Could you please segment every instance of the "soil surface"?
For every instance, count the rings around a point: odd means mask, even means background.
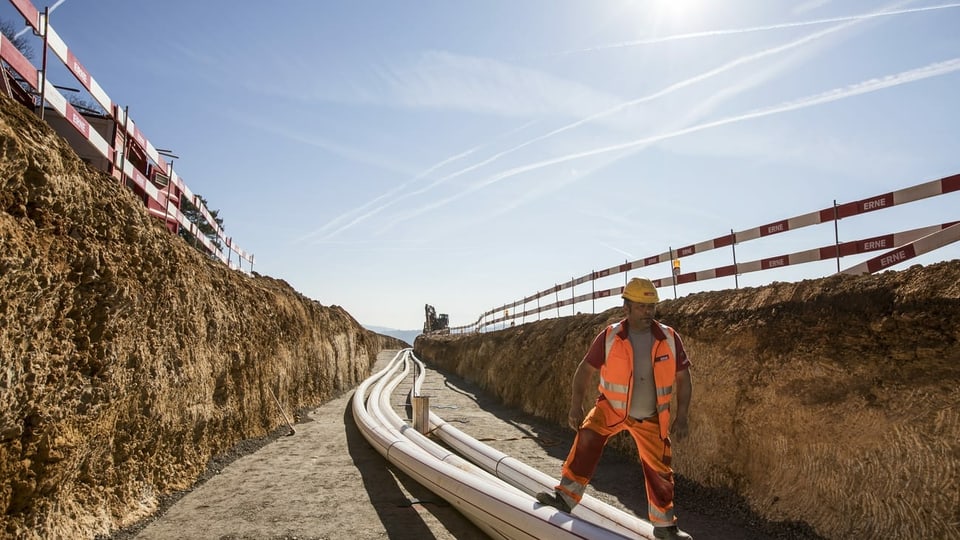
[[[484,539],[488,536],[444,501],[389,464],[361,435],[351,413],[352,392],[314,409],[303,411],[292,437],[287,427],[275,431],[270,437],[246,442],[214,460],[195,488],[175,495],[150,519],[112,535],[109,540],[164,540],[172,538],[261,539],[399,539]],[[483,390],[453,374],[428,368],[422,392],[430,397],[430,410],[466,433],[527,464],[555,477],[573,439],[573,432],[507,407]],[[804,524],[768,522],[751,513],[742,499],[729,492],[703,488],[679,477],[677,491],[678,512],[683,528],[698,538],[724,540],[820,539]],[[627,511],[646,508],[642,474],[636,463],[611,450],[606,453],[588,493]],[[394,393],[391,400],[398,414],[409,421],[412,415],[408,397],[412,374]],[[384,351],[378,356],[375,371],[385,366],[397,351]]]

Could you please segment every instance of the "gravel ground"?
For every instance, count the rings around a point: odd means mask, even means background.
[[[185,538],[252,539],[460,539],[483,539],[487,536],[445,502],[393,467],[368,444],[354,423],[350,406],[351,393],[315,409],[300,411],[294,436],[286,425],[263,438],[246,441],[214,459],[192,489],[162,499],[159,511],[147,520],[113,534],[108,540]],[[549,474],[556,475],[573,439],[573,432],[501,406],[470,383],[448,373],[428,370],[422,392],[430,397],[431,410],[466,433],[515,458]],[[769,522],[757,516],[732,492],[706,488],[677,477],[676,500],[682,528],[697,538],[726,540],[821,539],[803,523]],[[608,450],[587,493],[631,512],[645,508],[642,474],[634,459]],[[401,417],[411,418],[406,398],[412,377],[393,394],[393,405]],[[378,358],[376,371],[392,358],[396,351],[384,351]]]

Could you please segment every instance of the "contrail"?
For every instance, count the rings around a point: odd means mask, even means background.
[[[387,163],[377,159],[371,159],[365,154],[353,148],[333,143],[329,141],[304,135],[280,128],[273,124],[256,122],[245,115],[239,115],[240,120],[250,127],[272,133],[299,143],[317,147],[338,157],[352,161],[371,165],[397,173],[399,168],[391,163]],[[299,242],[318,236],[348,220],[353,215],[387,198],[434,171],[448,162],[468,156],[475,151],[478,147],[448,158],[418,174],[406,183],[398,186],[358,207],[343,213],[329,221],[320,228],[304,234],[292,241]],[[411,173],[404,171],[398,171],[405,176]]]
[[[707,32],[701,34],[714,34],[733,33],[818,24],[837,22],[841,24],[813,33],[788,43],[745,56],[731,61],[723,65],[674,84],[652,94],[626,102],[560,127],[512,147],[494,154],[478,162],[442,177],[425,186],[396,198],[325,235],[323,239],[328,239],[362,221],[375,215],[387,207],[402,200],[428,191],[450,180],[480,168],[536,143],[631,107],[660,98],[687,87],[724,73],[739,66],[801,46],[828,35],[848,28],[870,18],[953,7],[960,7],[960,3],[922,8],[892,10],[854,16],[794,23],[788,23],[748,29]],[[409,182],[368,203],[364,208],[409,185]],[[330,228],[329,223],[318,231],[309,234],[302,238],[313,237]],[[663,40],[680,39],[681,35],[665,38],[657,38]],[[436,207],[436,205],[428,205],[423,211]],[[693,33],[682,36],[697,37]],[[422,212],[417,211],[412,215],[417,215]],[[403,221],[408,218],[399,218]]]
[[[660,98],[671,93],[728,71],[738,66],[800,46],[832,33],[842,30],[857,23],[853,20],[806,36],[797,40],[731,61],[719,67],[674,84],[652,94],[622,103],[616,106],[560,127],[492,155],[480,161],[446,175],[415,191],[407,193],[391,202],[360,217],[324,237],[328,238],[377,213],[384,208],[403,199],[426,192],[441,184],[487,165],[529,146],[580,126],[642,103]],[[317,236],[316,231],[302,238]],[[325,226],[321,231],[329,228]],[[377,199],[382,199],[385,195]]]
[[[432,166],[419,174],[412,179],[378,196],[364,204],[340,215],[330,221],[318,229],[296,239],[295,242],[301,242],[324,234],[325,240],[376,214],[395,203],[399,198],[389,199],[392,195],[404,189],[438,169],[451,162],[467,157],[482,146],[478,146],[445,159]],[[338,225],[350,217],[371,207],[384,199],[388,199],[386,203],[365,213],[359,215],[343,225]],[[338,227],[331,231],[333,227]]]
[[[751,27],[736,29],[725,29],[688,33],[626,41],[586,48],[563,51],[556,54],[564,55],[638,46],[690,39],[750,33],[842,22],[859,21],[876,18],[960,7],[960,2],[933,6],[868,13],[848,16],[827,18],[812,20]]]
[[[530,141],[535,142],[568,130],[639,104],[657,99],[679,90],[726,72],[739,66],[770,56],[775,55],[806,44],[830,34],[843,30],[857,24],[866,19],[867,15],[855,17],[838,18],[841,24],[807,35],[791,42],[764,50],[738,58],[718,67],[687,79],[673,84],[655,93],[629,101],[564,126]],[[900,10],[881,13],[890,14],[900,13],[906,10]],[[510,152],[526,145],[525,144],[505,152]],[[960,3],[952,5],[960,6]]]
[[[626,256],[630,260],[635,259],[634,255],[615,246],[609,244],[605,242],[599,242],[602,246]]]
[[[394,198],[389,197],[431,174],[435,171],[449,164],[469,156],[490,143],[484,143],[444,159],[425,170],[412,179],[358,207],[342,214],[318,229],[295,240],[299,242],[322,235],[324,236],[318,241],[327,241],[332,237],[373,216],[387,208],[405,199],[424,192],[449,179],[451,176],[441,178],[424,187],[403,194]],[[350,216],[369,208],[378,202],[387,198],[387,202],[367,212],[357,216],[348,222],[331,231],[331,229],[344,221]],[[523,130],[536,123],[536,121],[530,121],[497,137],[501,138]]]
[[[651,94],[619,104],[615,106],[558,128],[495,154],[479,162],[440,179],[421,191],[431,188],[438,184],[481,167],[533,144],[636,105],[660,98],[687,87],[724,73],[742,65],[796,48],[860,23],[860,20],[850,20],[805,36],[785,44],[770,48],[735,59],[720,66],[671,85]],[[426,205],[423,209],[412,211],[411,217],[444,204],[453,198]],[[410,218],[400,218],[401,222]],[[388,226],[396,225],[397,220]]]
[[[50,7],[48,13],[52,13],[55,9],[65,2],[67,0],[58,0],[54,5]],[[29,26],[25,26],[22,30],[15,34],[15,38],[18,38],[28,31],[33,28]]]
[[[960,70],[960,57],[919,68],[831,90],[771,107],[758,109],[739,115],[729,117],[632,141],[571,154],[522,166],[502,172],[474,185],[459,193],[425,206],[389,225],[392,226],[428,211],[442,206],[503,180],[517,175],[554,165],[593,156],[619,151],[628,150],[681,136],[757,118],[765,117],[832,102],[934,77],[949,74]]]
[[[558,128],[508,149],[504,150],[468,167],[464,168],[436,181],[420,191],[425,191],[448,180],[476,169],[538,142],[631,107],[660,98],[687,87],[724,73],[742,65],[752,62],[796,48],[858,24],[867,17],[861,16],[857,18],[846,18],[841,23],[805,36],[785,44],[774,47],[733,60],[723,65],[674,84],[646,96],[625,102],[613,107]],[[879,13],[896,13],[902,10]],[[428,205],[427,210],[436,206]]]

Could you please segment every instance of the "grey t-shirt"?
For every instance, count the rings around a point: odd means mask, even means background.
[[[653,372],[653,364],[651,358],[653,342],[653,338],[650,326],[640,328],[629,327],[629,339],[634,352],[633,357],[634,368],[633,373],[633,387],[628,414],[633,418],[642,419],[652,416],[656,413],[656,390]]]

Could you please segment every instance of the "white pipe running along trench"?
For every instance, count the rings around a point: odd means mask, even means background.
[[[424,475],[418,477],[409,470],[404,470],[426,486],[447,499],[494,538],[624,538],[619,535],[604,534],[588,524],[578,523],[567,515],[559,530],[556,524],[543,521],[530,521],[530,515],[521,514],[519,519],[512,519],[509,505],[519,509],[526,514],[536,513],[541,507],[512,488],[472,466],[467,467],[475,472],[470,476],[484,480],[479,475],[486,476],[487,486],[472,486],[457,478],[459,469],[444,471],[443,463],[452,459],[461,460],[447,450],[441,448],[407,426],[404,433],[435,448],[429,453],[445,455],[446,459],[440,461],[441,465],[433,465],[434,475],[438,472],[469,487],[489,490],[502,503],[491,511],[461,492],[451,493],[458,499],[451,499],[449,490],[444,494],[444,489],[450,482]],[[403,374],[395,375],[400,363],[399,357],[394,359],[394,365],[382,372],[367,402],[367,412],[384,426],[387,417],[394,413],[392,407],[378,408],[384,401],[382,397],[387,388],[397,386],[394,382],[388,384],[385,379],[388,373],[393,373],[397,383],[403,378]],[[404,462],[390,459],[395,449],[403,448],[399,443],[387,448],[389,459],[403,468]],[[520,499],[511,501],[510,493],[497,492],[503,488],[513,492],[513,499]],[[401,435],[391,426],[394,437]],[[546,514],[556,513],[551,509]]]
[[[539,504],[533,497],[524,493],[461,459],[408,426],[399,426],[388,418],[395,414],[387,399],[385,408],[382,394],[396,386],[406,373],[402,368],[412,357],[412,350],[406,349],[399,352],[388,366],[359,385],[352,399],[353,413],[361,432],[371,445],[389,461],[419,483],[443,498],[494,539],[577,539],[618,540],[637,537],[623,535],[582,519]]]
[[[431,411],[429,415],[429,432],[464,457],[491,474],[526,493],[532,495],[542,491],[551,492],[558,483],[556,479],[471,437],[447,422]],[[584,495],[580,503],[573,510],[574,515],[631,538],[639,538],[654,539],[653,527],[650,523],[631,514],[588,495]],[[418,371],[410,395],[421,395],[421,386],[425,376],[425,368],[423,362],[410,352],[411,356],[418,367]]]
[[[449,450],[438,445],[414,428],[406,424],[395,412],[390,402],[391,396],[397,385],[403,381],[409,372],[411,362],[409,356],[404,356],[403,371],[393,370],[392,379],[383,378],[376,383],[367,402],[367,410],[380,421],[424,450],[434,458],[476,476],[480,480],[485,482],[493,489],[505,489],[514,493],[521,498],[523,493],[495,478]]]

